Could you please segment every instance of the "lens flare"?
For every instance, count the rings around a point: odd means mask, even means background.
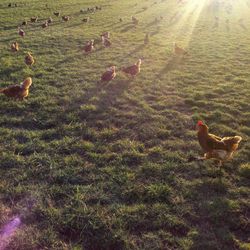
[[[20,217],[16,217],[13,219],[0,230],[0,250],[4,250],[7,246],[11,238],[20,225],[21,224],[21,220]]]

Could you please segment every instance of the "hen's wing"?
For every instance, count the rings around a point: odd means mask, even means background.
[[[238,136],[235,136],[231,137],[224,137],[222,140],[222,141],[227,147],[229,151],[235,151],[238,147],[239,144],[242,139],[242,137]]]
[[[107,71],[102,75],[102,79],[101,77],[102,81],[108,81],[112,79],[113,77],[113,72],[109,71]]]
[[[226,145],[222,140],[223,139],[219,137],[212,134],[209,134],[208,138],[207,139],[207,144],[211,149],[216,150],[220,149],[221,150],[227,150],[227,146]]]
[[[18,85],[15,85],[8,87],[3,90],[3,92],[6,96],[11,97],[17,97],[21,90],[20,86]]]
[[[137,70],[137,66],[136,65],[132,65],[132,66],[127,67],[123,69],[124,72],[129,74],[133,74],[131,75],[136,74]]]

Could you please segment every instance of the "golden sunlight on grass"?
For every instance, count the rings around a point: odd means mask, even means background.
[[[202,12],[207,2],[207,0],[188,0],[190,1],[184,3],[180,8],[178,14],[180,18],[177,24],[178,29],[177,27],[176,31],[177,31],[174,36],[175,41],[181,40],[181,36],[182,38],[184,33],[185,35],[185,41],[183,41],[183,45],[187,48],[191,40],[193,33],[194,29],[196,26]]]

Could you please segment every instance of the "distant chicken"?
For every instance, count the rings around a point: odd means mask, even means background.
[[[39,17],[31,17],[30,21],[31,19],[31,23],[32,21],[33,23],[37,22],[38,18]]]
[[[101,36],[103,46],[106,47],[110,47],[112,43],[111,43],[109,39],[104,37],[105,36]]]
[[[140,58],[134,65],[124,68],[122,68],[122,71],[127,74],[132,75],[130,76],[135,77],[139,72],[140,74],[140,70],[141,62],[142,62]]]
[[[145,45],[149,43],[149,35],[148,33],[145,35],[144,42]]]
[[[85,53],[89,53],[93,51],[94,49],[94,40],[91,40],[87,42],[84,48]]]
[[[189,53],[184,49],[180,47],[175,43],[174,44],[174,48],[173,49],[175,54],[178,55],[185,55]]]
[[[107,39],[111,38],[110,37],[110,32],[105,32],[100,36],[102,36]]]
[[[49,19],[47,21],[50,25],[53,21],[53,20],[50,16]]]
[[[65,22],[69,21],[70,17],[68,16],[62,16],[62,18]]]
[[[19,51],[19,44],[16,42],[15,42],[11,44],[11,49],[14,53],[15,52]]]
[[[23,21],[22,24],[24,26],[28,24],[28,22],[27,21]]]
[[[32,83],[32,79],[29,77],[28,77],[19,85],[14,85],[4,88],[0,89],[0,93],[2,93],[8,97],[22,100],[28,96],[29,94],[29,89]]]
[[[33,57],[30,52],[28,52],[25,58],[25,63],[30,66],[32,66],[33,65],[35,61]]]
[[[108,82],[112,80],[116,77],[116,73],[115,71],[116,67],[114,66],[110,67],[105,73],[104,72],[101,78],[101,81]]]
[[[18,29],[18,33],[22,38],[23,36],[24,38],[25,34],[24,30],[19,27]]]
[[[60,16],[60,12],[54,12],[54,15],[58,17]]]
[[[42,28],[44,28],[48,27],[48,21],[46,21],[42,24]]]
[[[85,19],[84,17],[82,21],[88,23],[90,19],[91,18],[87,17]]]
[[[138,25],[139,23],[139,21],[136,17],[132,16],[131,19],[132,19],[132,23],[135,25]]]
[[[211,158],[218,160],[219,162],[219,166],[222,166],[222,163],[232,158],[234,153],[238,148],[240,141],[241,143],[242,137],[238,136],[226,137],[222,138],[212,134],[208,133],[209,127],[202,122],[203,121],[198,121],[197,126],[198,133],[197,131],[198,139],[199,143],[204,152],[204,157],[199,159],[200,160],[213,159]]]

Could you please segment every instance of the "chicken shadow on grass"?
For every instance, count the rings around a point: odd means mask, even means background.
[[[120,32],[123,33],[130,31],[128,30],[136,29],[136,26],[132,24],[130,24],[128,25],[121,30]]]
[[[109,83],[105,83],[100,81],[95,84],[97,85],[88,90],[84,95],[79,98],[73,100],[69,103],[65,109],[68,113],[77,110],[78,110],[78,114],[80,119],[88,122],[95,121],[100,117],[106,114],[106,113],[110,107],[114,107],[116,103],[118,98],[122,96],[122,95],[128,88],[131,81],[126,79],[127,80],[122,80],[114,80]],[[97,108],[97,110],[89,112],[88,110],[81,110],[81,105],[88,105],[93,103]],[[98,100],[93,102],[93,98]]]
[[[191,250],[200,249],[231,249],[233,244],[231,236],[235,227],[235,231],[239,230],[240,226],[240,221],[238,218],[239,214],[234,211],[229,201],[230,199],[230,194],[228,190],[228,184],[218,179],[212,179],[208,177],[203,177],[199,182],[195,184],[190,188],[188,196],[192,199],[193,206],[196,208],[194,216],[188,216],[186,219],[196,228],[197,232],[193,238],[193,242],[190,248]]]
[[[159,71],[155,77],[155,79],[158,79],[165,75],[170,71],[176,68],[178,64],[180,64],[184,58],[185,57],[181,56],[172,55],[169,60],[168,60],[166,65]]]
[[[138,14],[145,12],[147,9],[142,9],[137,11],[136,10],[135,15]]]
[[[247,27],[245,26],[243,22],[239,22],[240,27],[245,31],[247,31]]]
[[[131,22],[120,22],[120,21],[106,26],[105,27],[104,29],[108,29],[112,27],[112,29],[116,28],[117,29],[131,25],[132,25]]]

